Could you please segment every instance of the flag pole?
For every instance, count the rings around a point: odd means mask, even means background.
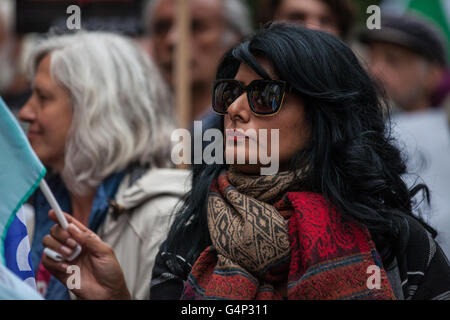
[[[43,178],[40,183],[40,189],[54,211],[61,227],[66,231],[68,227],[68,222],[63,213],[62,210],[48,185]],[[49,257],[57,261],[61,261],[62,259],[60,255],[56,252],[49,248],[45,248],[44,253]],[[66,259],[69,261],[71,261],[77,257],[81,252],[81,248],[78,244],[74,252],[71,256]]]
[[[42,179],[40,183],[40,188],[45,197],[49,203],[51,207],[55,212],[57,218],[61,227],[66,231],[68,227],[68,223],[59,205],[49,187],[45,180],[46,179]]]

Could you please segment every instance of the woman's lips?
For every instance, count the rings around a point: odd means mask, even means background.
[[[30,141],[31,140],[41,135],[41,132],[40,131],[30,130],[27,133],[27,137]]]
[[[243,133],[243,132],[231,130],[228,129],[226,132],[226,140],[229,141],[235,141],[233,142],[244,141],[245,139],[249,139],[251,138]]]

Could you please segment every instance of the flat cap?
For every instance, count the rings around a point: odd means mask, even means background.
[[[389,15],[385,14],[381,16],[381,29],[363,30],[359,35],[359,39],[362,43],[369,44],[375,42],[383,42],[395,44],[404,47],[413,51],[430,61],[443,66],[447,66],[447,58],[446,43],[442,34],[432,23],[411,14],[397,15]]]

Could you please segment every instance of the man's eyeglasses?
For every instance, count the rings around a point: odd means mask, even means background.
[[[219,114],[227,114],[227,110],[232,103],[245,92],[247,93],[248,103],[253,113],[259,116],[271,116],[276,114],[279,112],[284,100],[285,92],[289,89],[287,84],[285,81],[277,80],[253,80],[247,87],[240,81],[233,79],[222,79],[214,81],[213,90],[213,98],[212,107],[215,112]]]

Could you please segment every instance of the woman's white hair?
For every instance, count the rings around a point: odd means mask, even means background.
[[[100,32],[82,32],[74,34],[51,37],[39,44],[33,52],[29,69],[33,78],[41,60],[50,53],[51,57],[50,73],[54,81],[67,89],[70,93],[73,112],[72,122],[65,145],[65,164],[61,175],[69,190],[77,194],[83,194],[96,187],[110,174],[124,169],[131,164],[148,165],[158,167],[167,167],[171,165],[170,159],[171,143],[170,136],[174,126],[171,97],[168,90],[156,68],[149,58],[135,43],[119,35]]]

